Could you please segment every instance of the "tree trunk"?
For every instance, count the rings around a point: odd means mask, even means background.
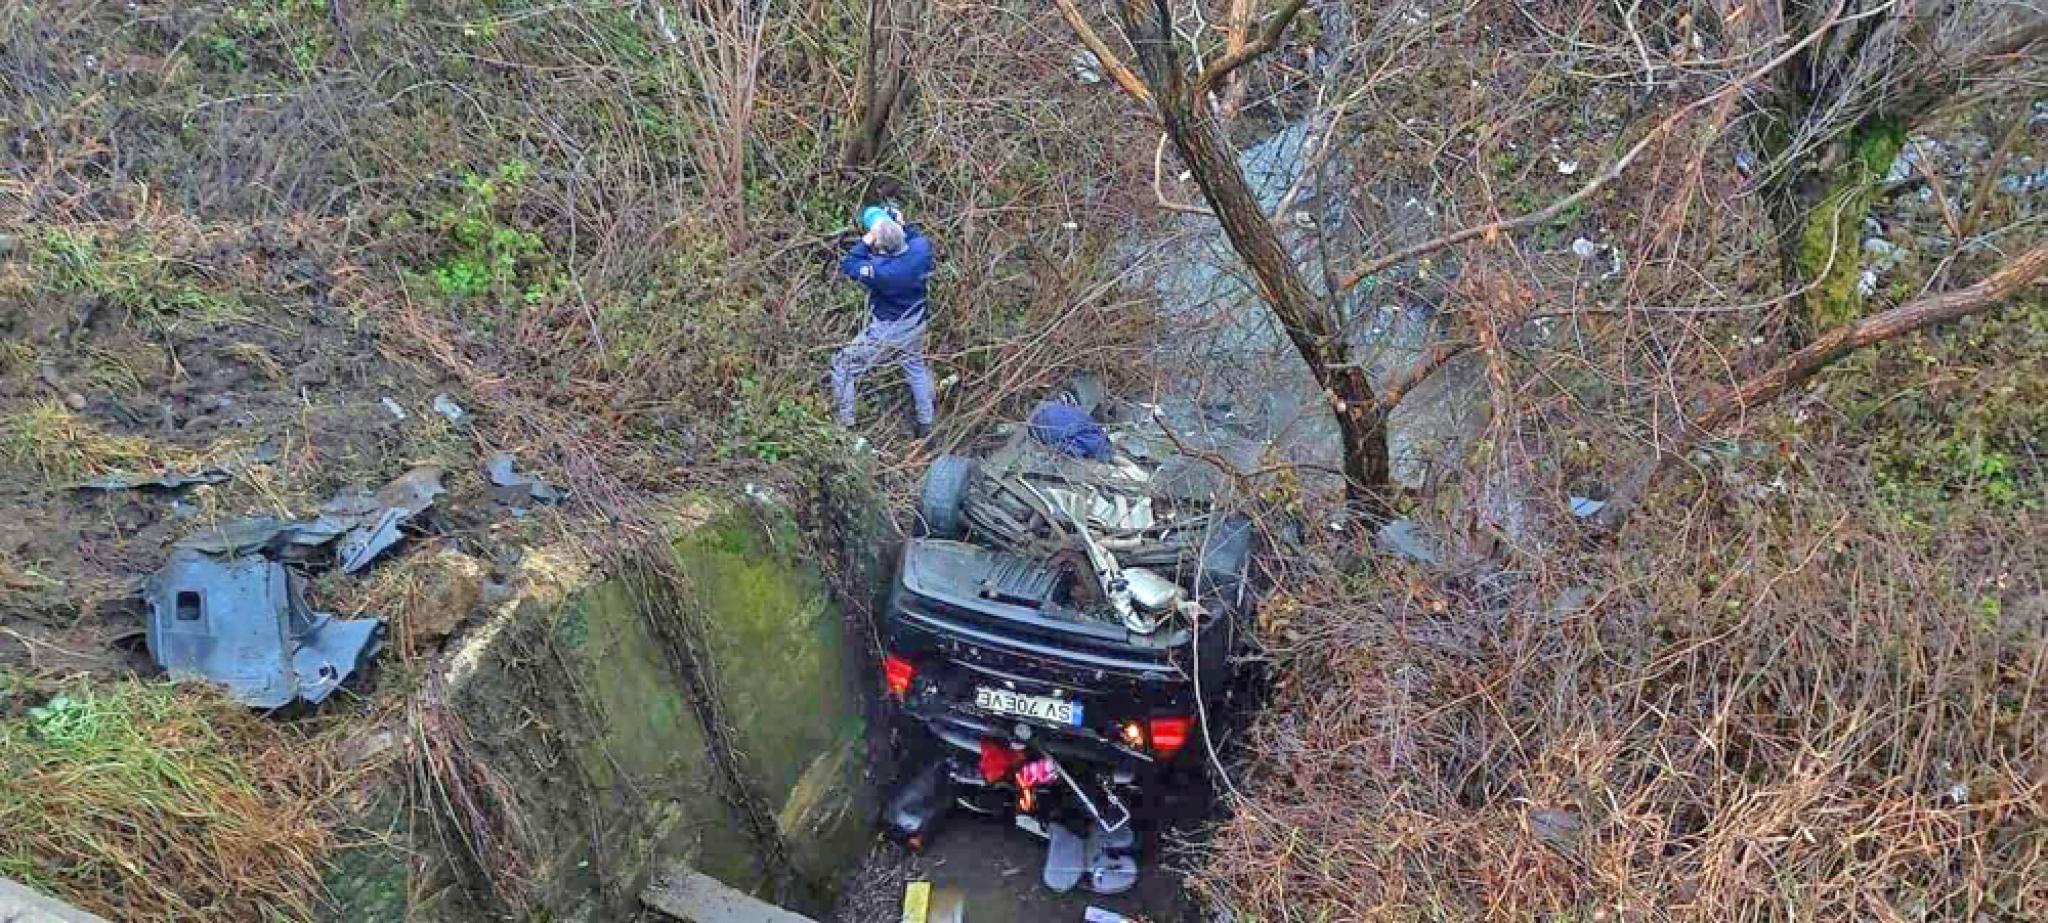
[[[1169,13],[1163,0],[1124,0],[1121,10],[1126,31],[1133,44],[1165,128],[1236,251],[1252,275],[1259,292],[1330,402],[1341,431],[1349,498],[1372,520],[1388,517],[1389,461],[1385,412],[1375,396],[1367,370],[1351,358],[1349,345],[1309,286],[1287,246],[1265,214],[1241,172],[1234,149],[1206,102],[1195,98],[1168,34]]]
[[[1779,241],[1781,267],[1788,286],[1802,290],[1792,322],[1794,348],[1802,346],[1825,331],[1860,318],[1864,299],[1859,287],[1863,225],[1881,183],[1904,143],[1904,130],[1895,124],[1880,120],[1861,125],[1842,140],[1837,163],[1818,176],[1801,176],[1783,183],[1769,195]]]
[[[890,119],[908,81],[908,49],[904,47],[896,21],[900,12],[891,5],[897,0],[870,0],[865,33],[857,119],[850,126],[844,147],[842,165],[847,170],[861,172],[871,169],[885,142]]]

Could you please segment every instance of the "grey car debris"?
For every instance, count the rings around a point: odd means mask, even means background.
[[[145,591],[149,612],[147,639],[156,661],[176,680],[199,678],[221,683],[236,700],[256,708],[278,708],[300,699],[317,705],[372,658],[379,646],[382,624],[380,619],[342,619],[309,610],[296,584],[296,579],[281,562],[251,554],[220,560],[193,549],[180,549],[149,582]]]
[[[312,611],[303,598],[296,573],[284,565],[311,561],[319,550],[332,546],[335,565],[345,573],[359,572],[402,539],[401,527],[428,509],[443,491],[440,469],[422,466],[373,492],[353,488],[335,495],[312,519],[246,518],[197,532],[177,542],[167,565],[150,579],[144,593],[149,612],[147,641],[155,661],[175,679],[205,679],[222,684],[240,703],[272,709],[300,701],[318,704],[372,659],[381,643],[382,619],[344,619]]]

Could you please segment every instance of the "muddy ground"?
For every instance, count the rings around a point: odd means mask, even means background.
[[[906,883],[921,880],[965,894],[966,918],[974,923],[1071,923],[1082,920],[1087,907],[1097,907],[1150,923],[1195,923],[1201,917],[1187,892],[1172,847],[1147,853],[1138,886],[1128,893],[1111,897],[1078,892],[1061,895],[1046,889],[1039,881],[1046,848],[1043,841],[998,819],[956,813],[924,852],[914,854],[890,844],[878,845],[847,889],[831,919],[835,923],[865,923],[898,919]]]
[[[0,365],[0,418],[5,420],[0,469],[0,668],[151,673],[142,642],[141,586],[180,536],[241,516],[305,516],[340,489],[377,487],[417,465],[441,466],[448,493],[419,525],[418,537],[490,560],[514,545],[500,535],[512,511],[489,500],[478,466],[483,450],[476,425],[489,411],[453,384],[381,351],[375,331],[333,304],[329,295],[337,264],[299,231],[259,224],[238,232],[211,233],[187,228],[140,228],[102,239],[83,232],[14,240],[0,257],[0,327],[8,361]],[[312,585],[315,603],[350,615],[383,602],[400,575],[377,580],[323,576]],[[212,467],[234,473],[220,484],[104,490],[82,487],[95,478],[189,473]],[[458,425],[432,412],[432,397],[445,392],[472,412]]]

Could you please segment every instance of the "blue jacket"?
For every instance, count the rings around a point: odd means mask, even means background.
[[[931,241],[914,226],[905,226],[905,248],[900,253],[886,254],[873,251],[864,241],[856,243],[842,259],[841,269],[846,275],[866,286],[869,292],[868,307],[877,321],[896,321],[925,311],[927,298],[927,282],[934,265]]]

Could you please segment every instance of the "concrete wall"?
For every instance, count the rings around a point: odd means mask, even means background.
[[[524,591],[470,636],[427,695],[459,719],[467,738],[413,744],[466,758],[486,829],[519,848],[496,851],[464,847],[475,830],[451,825],[446,784],[397,786],[365,811],[363,829],[388,832],[393,846],[351,850],[330,877],[335,920],[477,919],[523,905],[529,917],[561,920],[622,919],[658,861],[678,861],[734,887],[816,915],[828,907],[839,871],[854,865],[871,839],[872,796],[864,781],[860,629],[851,634],[819,568],[786,507],[742,501],[707,505],[681,518],[673,546],[655,559],[626,557],[599,567],[562,555],[540,555]],[[408,871],[398,842],[435,855],[424,871]],[[526,887],[491,889],[508,878],[525,879]]]

